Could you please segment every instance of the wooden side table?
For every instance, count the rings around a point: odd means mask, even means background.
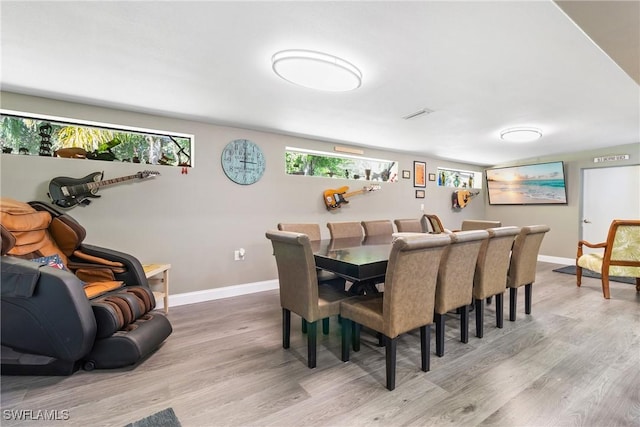
[[[171,264],[145,264],[143,267],[146,277],[149,281],[150,286],[156,285],[162,283],[163,285],[163,292],[153,291],[154,296],[156,299],[163,298],[164,308],[165,314],[168,314],[169,304],[168,306],[169,288],[169,269],[171,268]],[[161,277],[155,277],[161,275]]]

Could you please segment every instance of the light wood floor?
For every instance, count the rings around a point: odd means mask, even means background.
[[[171,308],[169,316],[175,331],[158,351],[134,369],[85,372],[80,371],[69,377],[1,377],[2,425],[122,426],[171,406],[184,426],[441,426],[640,426],[640,297],[632,285],[611,283],[611,301],[602,298],[599,280],[584,278],[582,288],[576,288],[574,276],[551,272],[555,264],[539,263],[537,281],[533,288],[533,312],[529,317],[523,314],[524,292],[520,292],[518,320],[510,323],[506,315],[504,329],[495,328],[494,305],[487,307],[484,339],[476,339],[474,317],[472,312],[469,344],[459,343],[458,321],[452,316],[447,321],[445,357],[431,356],[431,372],[424,373],[419,370],[419,333],[404,335],[398,344],[397,385],[393,393],[385,389],[384,351],[373,337],[363,332],[361,352],[352,354],[350,363],[341,363],[339,326],[336,319],[332,319],[330,336],[319,336],[317,369],[307,369],[305,340],[299,329],[299,318],[292,316],[292,349],[281,348],[281,313],[277,291]],[[10,419],[7,410],[68,410],[68,421],[18,421]]]

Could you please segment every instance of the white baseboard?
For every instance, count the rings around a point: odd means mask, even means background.
[[[278,289],[279,285],[277,278],[272,280],[243,284],[205,290],[172,295],[169,295],[169,306],[172,307],[220,299]],[[163,308],[163,300],[157,300],[157,309]]]
[[[169,296],[169,306],[172,307],[191,304],[208,301],[221,299],[260,292],[278,289],[279,284],[277,279],[264,281],[230,286],[205,290],[172,295]],[[539,255],[538,260],[542,262],[546,262],[564,265],[570,265],[575,263],[575,259],[549,256]],[[156,309],[160,309],[164,308],[162,299],[156,299]]]
[[[539,255],[538,257],[538,261],[564,265],[575,265],[576,260],[574,258],[552,257],[554,256]]]

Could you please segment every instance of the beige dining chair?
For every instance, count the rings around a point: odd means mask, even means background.
[[[365,237],[378,236],[390,236],[394,233],[393,224],[390,220],[369,220],[367,221],[362,221],[361,224],[364,231]]]
[[[463,220],[461,226],[461,231],[478,230],[485,230],[491,228],[495,228],[502,227],[501,221],[489,220]]]
[[[290,326],[291,312],[297,314],[307,322],[308,368],[315,368],[316,362],[317,320],[326,319],[340,313],[340,302],[348,297],[345,292],[341,292],[332,287],[318,284],[314,257],[309,238],[306,234],[284,231],[272,230],[266,232],[266,237],[271,241],[278,271],[280,301],[282,309],[283,348],[290,348]]]
[[[418,233],[427,232],[423,228],[423,226],[420,219],[395,219],[394,221],[397,231],[402,233],[407,232],[413,232]]]
[[[362,226],[360,222],[328,222],[327,226],[329,230],[331,239],[346,238],[363,238],[363,231]]]
[[[318,243],[321,239],[321,232],[319,224],[313,223],[278,223],[277,226],[279,231],[288,231],[302,233],[307,235],[313,247],[314,243]],[[346,283],[345,279],[331,272],[317,268],[316,268],[318,283],[332,286],[339,290],[345,290]],[[323,334],[328,335],[330,331],[328,319],[323,319]],[[307,324],[304,318],[301,320],[302,324],[302,332],[307,333]]]
[[[531,314],[532,290],[532,285],[535,281],[537,264],[537,258],[542,241],[545,235],[551,229],[546,225],[534,225],[522,227],[515,239],[512,251],[508,275],[507,287],[510,289],[510,297],[509,320],[516,321],[517,291],[519,287],[525,286],[525,314]]]
[[[399,335],[416,329],[420,329],[421,353],[421,367],[424,372],[429,371],[430,341],[430,325],[433,320],[436,280],[441,257],[445,249],[450,243],[450,238],[446,235],[437,236],[425,234],[424,235],[404,236],[395,238],[390,251],[385,280],[385,293],[372,296],[358,296],[341,302],[342,330],[342,361],[349,361],[349,346],[353,345],[355,351],[359,350],[360,327],[365,326],[382,334],[385,345],[386,385],[388,390],[395,390],[396,355],[397,341]],[[352,322],[354,326],[353,342],[351,338]]]
[[[496,324],[498,328],[503,328],[503,299],[506,288],[511,251],[515,237],[520,231],[520,227],[510,226],[508,227],[490,228],[486,230],[489,234],[488,239],[483,242],[479,252],[475,270],[473,285],[473,296],[475,304],[476,336],[482,339],[484,327],[484,300],[495,296],[496,302],[495,306]]]
[[[451,245],[447,247],[440,263],[437,282],[435,308],[436,354],[441,357],[444,353],[445,314],[450,310],[459,309],[460,317],[460,340],[464,343],[468,343],[468,331],[469,307],[473,299],[473,287],[475,268],[481,246],[488,237],[489,233],[485,230],[472,230],[443,235],[450,236]]]

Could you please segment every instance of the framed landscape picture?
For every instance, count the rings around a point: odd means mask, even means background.
[[[486,169],[486,175],[489,205],[520,205],[543,204],[567,204],[567,197],[564,167],[564,163],[560,161],[517,166]]]
[[[426,187],[426,163],[424,162],[414,161],[414,187]]]

